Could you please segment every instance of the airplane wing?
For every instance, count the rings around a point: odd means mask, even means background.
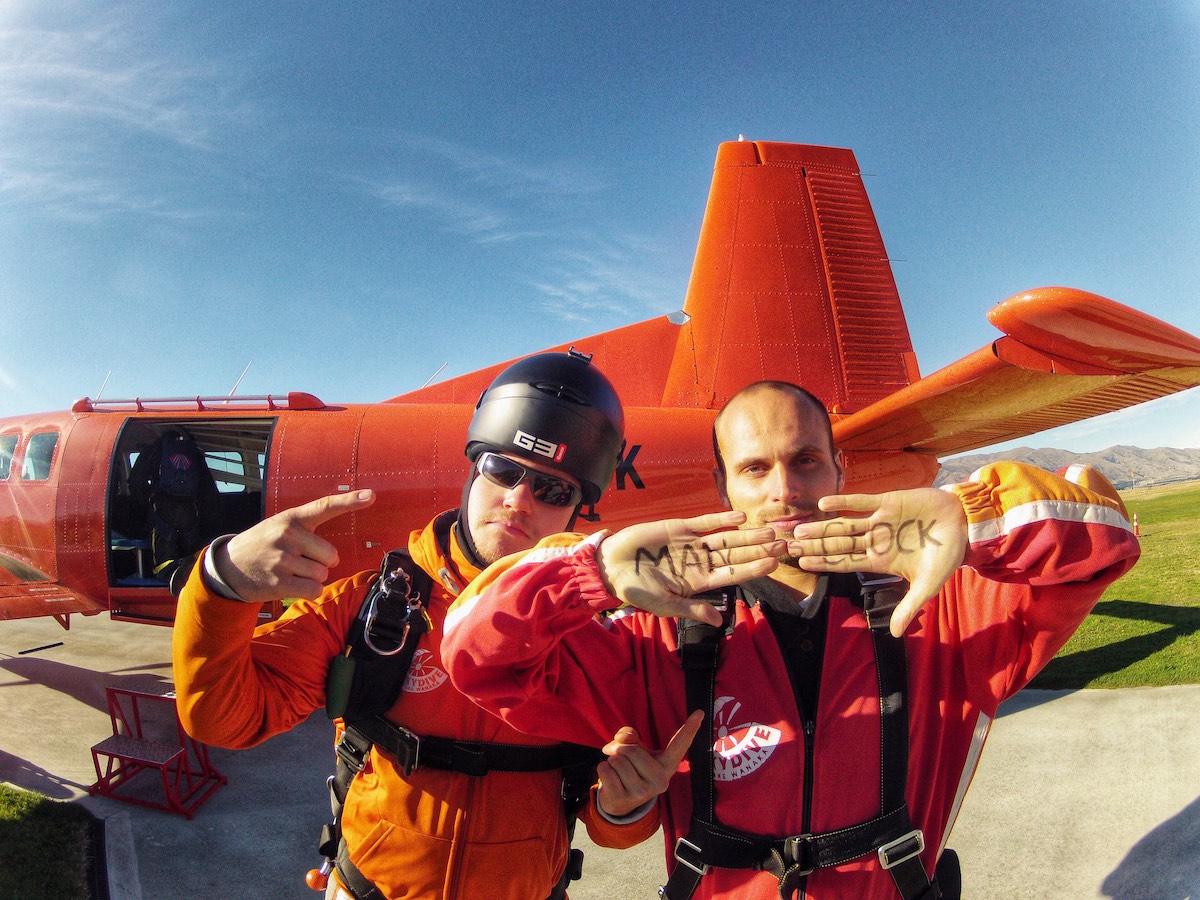
[[[834,427],[835,441],[846,451],[869,453],[902,450],[940,457],[976,449],[1117,410],[1200,385],[1200,339],[1163,322],[1098,295],[1067,288],[1041,288],[1008,299],[988,312],[989,321],[1006,334],[991,344],[869,406],[836,421]]]
[[[0,554],[0,621],[49,615],[62,616],[71,613],[90,615],[106,611],[107,607],[82,594],[53,581],[46,575],[4,554]]]

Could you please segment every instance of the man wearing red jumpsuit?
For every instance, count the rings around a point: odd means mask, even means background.
[[[581,502],[595,502],[612,477],[623,432],[622,407],[607,379],[578,354],[552,353],[523,359],[501,373],[481,398],[468,431],[466,454],[472,465],[461,510],[450,510],[410,536],[411,559],[433,579],[428,611],[433,628],[423,635],[402,690],[384,718],[421,736],[424,749],[432,739],[499,745],[554,744],[525,736],[468,701],[449,683],[441,657],[442,622],[450,602],[487,564],[569,526]],[[326,677],[332,660],[341,655],[375,573],[363,573],[321,588],[337,554],[315,531],[323,521],[374,502],[372,491],[323,498],[272,517],[242,534],[215,542],[196,567],[180,599],[174,633],[174,671],[180,717],[190,734],[210,744],[233,748],[249,747],[300,722],[326,702]],[[349,785],[340,817],[344,851],[327,893],[338,900],[450,900],[494,897],[545,900],[565,871],[568,846],[560,770],[466,772],[431,764],[426,752],[411,772],[377,743]],[[665,786],[691,736],[685,733],[681,748],[662,762],[626,739],[599,768],[601,789],[579,814],[597,844],[622,848],[644,839],[658,827],[655,815],[630,816]],[[302,596],[279,620],[255,629],[260,602]],[[519,436],[533,434],[562,448],[555,460],[533,456]]]
[[[990,464],[953,488],[842,496],[843,466],[821,403],[794,385],[766,381],[743,390],[728,403],[714,424],[718,488],[731,513],[631,527],[611,536],[559,536],[487,570],[455,603],[448,616],[443,652],[451,677],[466,695],[526,733],[587,743],[628,722],[655,745],[688,714],[674,615],[719,624],[720,615],[695,594],[744,580],[720,651],[711,701],[711,733],[712,809],[694,811],[687,769],[674,778],[659,805],[670,868],[696,814],[735,832],[775,838],[835,834],[881,816],[881,711],[907,705],[907,810],[922,839],[912,842],[925,877],[932,877],[995,712],[1052,658],[1110,583],[1132,566],[1140,552],[1120,499],[1104,477],[1088,469],[1072,473],[1074,481],[1014,463]],[[838,863],[795,861],[788,872],[700,865],[694,896],[766,900],[778,897],[850,898],[899,896],[881,858],[871,852]],[[889,630],[907,653],[907,696],[881,696],[872,639],[853,578],[840,573],[867,571],[902,576],[912,586],[891,617]],[[936,883],[917,896],[940,897]]]

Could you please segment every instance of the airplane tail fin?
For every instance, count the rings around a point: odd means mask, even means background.
[[[721,143],[683,313],[664,316],[571,342],[591,355],[610,378],[627,406],[717,409],[743,386],[763,378],[797,382],[823,400],[835,419],[868,406],[919,378],[909,333],[882,240],[852,151],[785,143],[740,141]],[[506,362],[393,398],[405,402],[473,402]]]
[[[737,141],[720,144],[684,311],[689,318],[680,330],[662,399],[662,406],[718,408],[742,386],[762,378],[797,382],[822,399],[835,415],[853,412],[920,378],[909,334],[882,239],[852,151],[785,143]]]

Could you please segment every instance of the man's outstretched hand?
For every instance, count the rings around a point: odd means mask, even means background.
[[[768,574],[775,569],[788,544],[776,537],[773,529],[731,530],[745,521],[745,514],[731,511],[684,519],[674,519],[631,526],[603,539],[596,554],[601,576],[608,591],[620,601],[660,616],[688,618],[719,625],[720,613],[710,604],[694,595]]]
[[[891,616],[890,631],[898,638],[923,606],[933,598],[963,562],[967,541],[966,517],[956,495],[930,488],[889,492],[876,495],[857,494],[825,497],[819,501],[820,509],[858,514],[798,525],[788,551],[804,570],[814,572],[868,572],[897,575],[908,580],[910,588]]]
[[[219,546],[214,556],[217,572],[242,600],[249,602],[269,602],[293,597],[314,598],[319,595],[330,570],[339,561],[336,547],[315,533],[320,525],[343,514],[370,506],[375,500],[374,492],[369,489],[327,496],[281,512],[262,521]]]

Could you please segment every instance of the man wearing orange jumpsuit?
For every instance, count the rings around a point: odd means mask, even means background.
[[[489,563],[569,527],[581,503],[594,503],[613,476],[624,428],[621,404],[607,379],[581,355],[553,353],[531,357],[506,368],[481,397],[468,431],[466,454],[472,465],[461,510],[446,511],[409,538],[411,559],[432,578],[429,633],[423,636],[400,694],[385,719],[423,739],[422,749],[437,739],[503,745],[554,745],[527,737],[471,703],[451,685],[441,661],[442,622],[449,604]],[[375,573],[362,573],[321,588],[337,557],[333,547],[315,533],[322,521],[373,503],[372,491],[326,497],[277,515],[240,534],[213,542],[182,592],[174,632],[174,670],[180,717],[190,734],[207,743],[230,748],[250,747],[298,723],[326,702],[326,680],[331,661],[342,653]],[[458,772],[421,755],[412,771],[376,743],[347,789],[340,818],[342,843],[327,895],[340,900],[497,897],[536,900],[563,895],[569,840],[563,808],[562,770]],[[642,814],[679,764],[694,727],[656,758],[630,738],[614,739],[609,760],[599,764],[600,783],[579,813],[595,843],[627,847],[654,833],[658,816]],[[260,602],[301,596],[279,620],[255,629]],[[548,457],[529,450],[530,434],[561,449]]]

